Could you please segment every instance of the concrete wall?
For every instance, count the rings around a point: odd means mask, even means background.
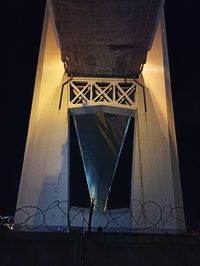
[[[155,266],[159,265],[166,266],[194,266],[199,265],[200,261],[199,249],[200,245],[199,238],[183,236],[170,236],[162,235],[164,236],[148,235],[112,234],[96,235],[89,236],[86,243],[86,265],[89,266],[95,265],[118,266],[133,266],[131,265],[140,266]]]
[[[84,235],[79,234],[43,233],[0,232],[0,250],[1,266],[47,266],[62,266],[66,265],[75,266],[103,266],[101,265],[110,266],[160,266],[200,266],[200,236],[181,235],[177,236],[163,235],[147,235],[115,234],[93,234],[85,238]]]
[[[141,200],[142,202],[153,201],[157,202],[162,209],[165,206],[183,206],[179,171],[175,131],[174,127],[173,108],[172,104],[170,80],[168,60],[166,38],[165,33],[164,16],[162,16],[153,43],[151,50],[148,52],[146,64],[145,64],[139,81],[144,87],[145,96],[142,87],[138,88],[138,95],[137,106],[138,110],[136,118],[137,120],[135,131],[135,172],[133,177],[132,190],[133,188],[132,197]],[[144,210],[152,223],[159,219],[157,214],[149,203]],[[176,214],[183,222],[177,225],[180,229],[184,229],[184,213],[179,210]],[[176,220],[169,219],[166,225],[169,228],[176,228]],[[169,208],[165,207],[163,213],[166,218],[169,213]],[[146,113],[145,110],[144,96],[146,101]],[[137,205],[136,201],[135,209],[137,214]]]
[[[60,51],[57,46],[52,24],[47,8],[45,16],[42,39],[41,44],[37,71],[34,92],[32,107],[25,153],[20,185],[17,204],[17,208],[27,205],[37,206],[43,210],[51,203],[55,200],[68,200],[67,177],[68,170],[67,133],[68,135],[67,127],[68,119],[66,109],[58,110],[61,84],[63,83],[64,68],[60,58]],[[56,211],[52,209],[52,213],[48,217],[53,224],[66,224],[65,218],[61,215],[57,215]],[[29,222],[36,224],[40,222],[40,216]],[[22,212],[16,214],[16,219],[23,220]],[[67,211],[67,206],[65,202],[66,206],[62,206],[63,210]]]
[[[51,234],[26,233],[18,232],[18,234],[13,232],[0,232],[0,265],[3,266],[44,266],[63,266],[67,265],[74,266],[80,266],[82,261],[82,236],[76,234],[72,235],[60,234]]]

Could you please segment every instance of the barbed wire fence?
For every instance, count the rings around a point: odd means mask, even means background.
[[[30,231],[50,231],[68,232],[76,230],[83,232],[86,231],[101,231],[106,232],[110,231],[131,232],[147,232],[152,231],[160,233],[170,233],[169,224],[182,223],[184,226],[184,218],[179,218],[184,216],[184,211],[182,206],[173,207],[169,205],[161,206],[156,202],[151,200],[144,202],[137,199],[133,199],[130,205],[131,207],[127,209],[110,209],[102,210],[96,206],[96,200],[92,200],[90,208],[86,208],[70,206],[70,201],[62,201],[56,200],[49,204],[46,208],[42,209],[36,206],[30,205],[24,206],[16,209],[15,217],[0,217],[0,222],[1,228],[5,228],[9,230],[20,228]],[[58,221],[57,224],[51,220],[53,216],[54,221]],[[61,225],[58,223],[62,220]]]

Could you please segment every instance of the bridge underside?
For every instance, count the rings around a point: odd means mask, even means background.
[[[151,46],[163,2],[162,0],[139,0],[133,1],[127,0],[93,1],[89,0],[85,1],[77,0],[78,1],[70,0],[66,1],[62,0],[51,0],[60,47],[62,59],[65,63],[69,75],[77,76],[112,77],[137,77],[141,70],[142,66],[146,60],[147,53]]]

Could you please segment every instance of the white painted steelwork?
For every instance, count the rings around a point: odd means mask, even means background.
[[[100,104],[118,106],[123,106],[127,108],[136,108],[136,89],[137,85],[133,79],[119,79],[97,78],[89,78],[73,77],[72,80],[65,86],[68,86],[68,103],[69,107],[81,107],[89,105],[96,105]]]

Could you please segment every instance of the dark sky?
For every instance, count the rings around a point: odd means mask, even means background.
[[[45,1],[43,0],[26,0],[16,1],[12,0],[1,3],[1,55],[0,59],[1,71],[0,75],[1,79],[1,90],[3,94],[1,98],[1,170],[0,197],[0,215],[13,214],[16,202],[18,186],[20,178],[31,104],[37,60],[38,55]],[[199,176],[200,163],[198,151],[199,147],[200,130],[199,105],[200,107],[199,88],[199,82],[198,78],[200,75],[198,64],[198,50],[200,46],[199,35],[199,17],[197,3],[199,1],[179,1],[167,0],[165,6],[169,55],[172,84],[172,89],[177,137],[182,185],[186,217],[187,221],[188,227],[200,227],[200,213],[199,209],[200,197],[200,174]]]
[[[200,200],[200,176],[199,172],[200,168],[199,150],[200,146],[200,114],[199,110],[200,104],[199,100],[200,98],[198,76],[199,78],[199,48],[200,46],[199,31],[200,22],[199,24],[198,1],[187,1],[166,1],[165,10],[167,29],[168,45],[172,87],[172,91],[174,107],[176,129],[178,146],[181,177],[185,211],[188,226],[196,227],[200,227],[200,210],[199,206]]]

